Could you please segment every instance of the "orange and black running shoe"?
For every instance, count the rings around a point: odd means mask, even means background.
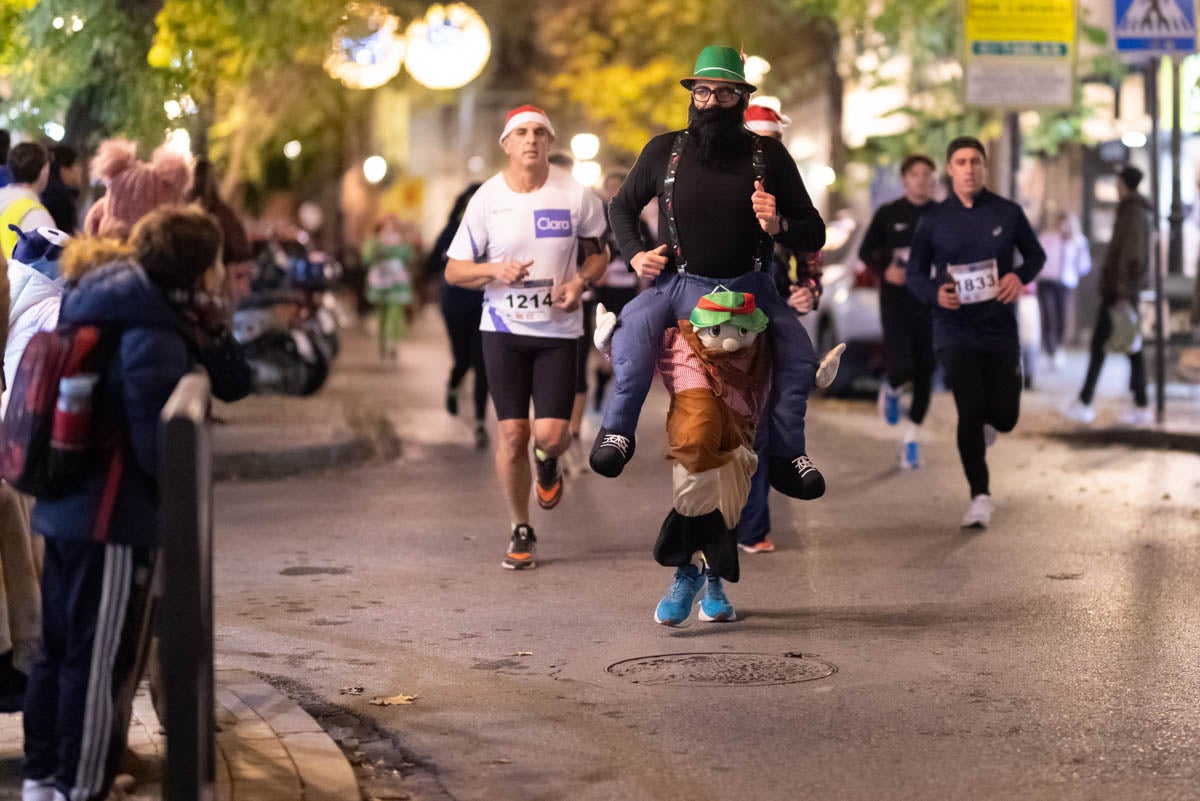
[[[550,457],[540,449],[535,449],[536,476],[535,489],[538,505],[544,509],[551,509],[558,505],[562,498],[564,490],[564,482],[562,470],[556,457]]]
[[[535,555],[536,539],[532,528],[526,524],[521,524],[514,527],[511,540],[504,560],[501,565],[506,569],[517,570],[532,569],[536,567]]]

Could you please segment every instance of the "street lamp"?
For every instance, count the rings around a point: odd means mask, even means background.
[[[416,20],[407,27],[408,54],[405,66],[412,77],[421,85],[431,89],[456,89],[466,85],[480,74],[490,57],[491,47],[490,32],[483,18],[471,7],[463,2],[447,5],[436,4],[430,7],[424,18]]]
[[[588,187],[594,187],[599,181],[602,174],[602,168],[600,164],[594,161],[582,160],[575,163],[572,168],[572,176],[581,184]]]
[[[327,73],[351,89],[370,89],[382,86],[399,73],[405,54],[405,40],[399,32],[400,20],[379,4],[355,2],[347,5],[342,26],[334,33],[331,51],[323,64]]]
[[[577,161],[587,161],[595,158],[599,151],[600,145],[600,141],[598,137],[590,133],[581,133],[574,136],[570,141],[570,148]]]
[[[388,167],[386,160],[381,156],[377,155],[373,155],[364,160],[363,166],[363,173],[366,180],[369,184],[376,185],[380,183],[387,175]]]

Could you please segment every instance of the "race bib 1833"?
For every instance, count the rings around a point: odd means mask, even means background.
[[[996,259],[990,259],[963,265],[948,265],[948,271],[955,283],[957,294],[961,303],[965,305],[978,303],[995,299],[998,292],[999,277]]]
[[[553,300],[552,295],[554,279],[542,279],[519,282],[506,289],[500,305],[501,314],[511,321],[522,323],[542,323],[550,320]]]

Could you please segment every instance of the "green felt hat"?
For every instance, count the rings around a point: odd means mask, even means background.
[[[719,288],[718,290],[703,296],[689,316],[689,320],[696,328],[705,328],[720,325],[728,322],[751,331],[759,333],[766,329],[768,322],[766,314],[756,307],[754,295],[747,293],[735,292]]]
[[[756,91],[756,87],[746,81],[744,69],[744,61],[738,50],[727,46],[710,45],[702,50],[697,58],[692,76],[680,80],[681,85],[690,90],[692,82],[698,80],[720,81],[739,84],[748,87],[750,92]]]

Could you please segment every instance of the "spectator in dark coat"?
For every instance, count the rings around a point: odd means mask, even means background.
[[[41,797],[51,787],[58,798],[104,799],[125,749],[128,706],[131,702],[140,630],[157,548],[159,415],[179,380],[193,369],[208,340],[207,329],[224,282],[220,263],[221,235],[217,220],[194,208],[164,207],[149,213],[134,227],[128,249],[105,252],[84,241],[86,270],[64,297],[60,318],[65,324],[96,325],[120,338],[100,389],[108,404],[120,410],[116,441],[74,492],[55,498],[37,498],[32,528],[47,538],[43,582],[43,654],[30,676],[25,709],[24,798]],[[68,249],[63,267],[64,275],[78,274],[69,265],[73,250]]]

